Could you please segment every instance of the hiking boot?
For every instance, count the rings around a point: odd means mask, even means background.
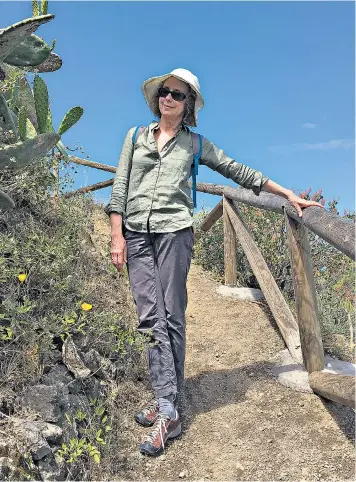
[[[153,400],[142,410],[135,415],[135,420],[140,424],[146,427],[152,426],[154,423],[157,417],[159,410],[159,405],[157,400]]]
[[[177,437],[181,434],[181,424],[177,410],[176,413],[175,418],[171,419],[167,414],[159,413],[157,417],[152,430],[140,445],[140,452],[143,454],[153,456],[160,456],[164,451],[165,445],[167,440]]]

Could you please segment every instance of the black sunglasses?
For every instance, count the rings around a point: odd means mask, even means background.
[[[166,98],[170,93],[174,101],[182,101],[186,99],[186,95],[182,92],[178,91],[173,91],[169,89],[166,87],[162,87],[158,89],[158,93],[159,97],[162,97]]]

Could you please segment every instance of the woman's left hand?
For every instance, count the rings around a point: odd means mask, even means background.
[[[287,198],[290,203],[294,206],[298,213],[298,217],[302,217],[302,208],[310,207],[311,206],[315,206],[323,208],[324,206],[318,202],[314,201],[311,201],[301,198],[292,192]]]

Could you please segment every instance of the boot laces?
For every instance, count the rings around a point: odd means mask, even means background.
[[[157,436],[159,435],[163,449],[165,447],[164,444],[164,435],[167,431],[166,426],[166,422],[171,419],[170,418],[167,414],[161,413],[159,413],[154,426],[152,430],[147,437],[147,441],[152,444],[153,444]]]
[[[155,400],[154,400],[145,408],[144,408],[142,412],[143,412],[144,416],[148,415],[151,411],[155,411],[158,407],[158,402]]]

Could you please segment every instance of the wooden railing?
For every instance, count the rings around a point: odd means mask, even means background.
[[[321,338],[316,296],[308,234],[308,230],[313,232],[350,258],[355,260],[355,226],[353,222],[346,220],[319,207],[309,207],[303,210],[303,217],[299,218],[295,209],[290,203],[278,196],[264,192],[257,196],[249,190],[213,184],[197,183],[197,191],[222,196],[222,200],[210,211],[200,227],[204,232],[208,231],[219,218],[223,217],[224,231],[224,254],[225,284],[231,286],[237,285],[236,240],[240,242],[271,311],[279,328],[291,356],[299,363],[304,365],[309,374],[309,382],[313,391],[329,399],[355,408],[355,377],[350,375],[346,364],[339,362],[338,374],[325,370],[323,343]],[[291,260],[296,306],[297,322],[275,281],[260,251],[240,213],[238,203],[242,203],[262,209],[279,213],[285,217],[288,246]],[[72,156],[71,160],[76,163],[114,173],[116,169],[111,166],[95,163]],[[114,178],[107,181],[83,188],[64,196],[69,197],[79,193],[90,192],[113,184]]]

